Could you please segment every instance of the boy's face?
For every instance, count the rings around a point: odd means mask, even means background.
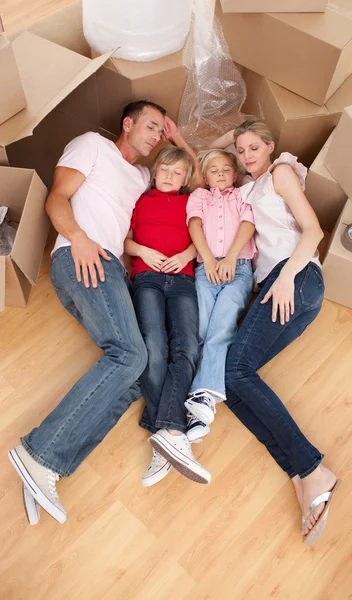
[[[187,173],[184,161],[180,160],[170,165],[167,165],[162,163],[157,167],[155,178],[155,186],[158,190],[162,192],[179,191],[184,185]]]
[[[237,172],[235,172],[233,165],[227,157],[223,156],[219,156],[211,160],[208,165],[206,170],[205,177],[205,182],[212,188],[218,187],[220,191],[222,191],[228,188],[232,187],[237,178]]]

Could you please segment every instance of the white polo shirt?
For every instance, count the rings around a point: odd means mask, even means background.
[[[123,253],[123,244],[129,230],[132,212],[136,202],[149,185],[150,175],[148,168],[137,165],[132,165],[123,158],[120,151],[114,143],[97,133],[89,132],[76,138],[67,145],[57,165],[78,170],[86,176],[85,180],[70,200],[75,220],[90,238],[112,253],[119,259]],[[70,245],[70,241],[59,233],[56,241],[53,252],[61,247]]]

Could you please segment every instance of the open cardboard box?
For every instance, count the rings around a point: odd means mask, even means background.
[[[222,9],[224,13],[267,13],[276,12],[280,13],[311,12],[324,12],[327,4],[327,0],[221,0]]]
[[[345,108],[343,114],[335,131],[334,136],[326,155],[324,163],[327,168],[350,199],[352,196],[352,111],[352,106]]]
[[[49,228],[49,220],[45,211],[44,206],[47,195],[47,189],[36,173],[30,169],[22,169],[0,166],[0,198],[1,205],[9,207],[9,221],[17,230],[11,253],[7,256],[0,256],[0,311],[4,310],[5,306],[13,306],[22,307],[26,305],[31,287],[37,280]]]
[[[343,235],[347,225],[352,224],[352,200],[348,199],[332,234],[330,239],[330,243],[323,263],[323,273],[325,285],[325,297],[328,299],[343,305],[352,309],[352,251],[345,248],[341,241]]]
[[[319,105],[324,104],[334,93],[352,72],[352,22],[350,8],[350,0],[336,0],[334,5],[328,5],[325,13],[281,13],[247,14],[223,13],[218,5],[217,10],[232,57],[235,62],[246,67],[280,85]]]
[[[0,124],[4,122],[23,109],[26,105],[26,98],[23,89],[15,57],[11,43],[2,35],[3,29],[2,23],[0,17],[0,80],[1,84],[0,105]]]
[[[347,201],[347,196],[340,186],[332,176],[324,164],[325,158],[334,135],[334,133],[332,133],[309,169],[306,181],[305,194],[318,217],[322,229],[331,232],[333,229],[341,212]]]

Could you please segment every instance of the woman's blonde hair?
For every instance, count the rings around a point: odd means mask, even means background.
[[[234,143],[236,148],[236,143],[239,136],[249,131],[254,133],[258,135],[264,143],[268,145],[273,141],[273,137],[271,132],[268,126],[265,121],[258,119],[254,117],[251,117],[246,120],[239,126],[235,129],[234,134]]]
[[[184,149],[168,147],[161,150],[156,157],[150,170],[151,179],[150,180],[152,187],[155,186],[155,178],[157,169],[161,164],[170,165],[182,160],[184,163],[186,171],[186,175],[184,184],[181,189],[183,193],[187,193],[192,182],[195,171],[195,163],[193,157]]]
[[[235,173],[239,172],[238,171],[238,167],[237,160],[234,154],[231,153],[224,150],[218,149],[209,149],[211,150],[206,150],[198,152],[197,159],[200,163],[201,173],[204,178],[209,164],[213,159],[220,157],[224,157],[229,159],[231,164],[233,167]]]

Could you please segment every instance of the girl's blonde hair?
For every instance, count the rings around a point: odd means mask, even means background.
[[[198,152],[197,159],[200,163],[201,173],[204,178],[209,164],[213,159],[220,157],[224,157],[229,159],[232,166],[233,166],[235,173],[239,172],[238,171],[238,166],[237,161],[235,155],[230,152],[224,150],[218,149],[209,149],[211,150],[206,150]]]
[[[273,140],[273,136],[268,126],[265,121],[258,119],[254,117],[251,117],[246,120],[239,126],[235,129],[234,134],[234,143],[236,148],[236,143],[239,136],[249,131],[254,133],[258,135],[265,144],[269,145]]]
[[[193,177],[195,173],[195,163],[191,155],[184,149],[168,147],[161,150],[156,157],[150,170],[151,179],[150,180],[152,187],[155,186],[155,178],[158,167],[162,164],[171,165],[181,160],[184,162],[186,173],[185,182],[181,189],[183,193],[187,193],[192,182]]]

